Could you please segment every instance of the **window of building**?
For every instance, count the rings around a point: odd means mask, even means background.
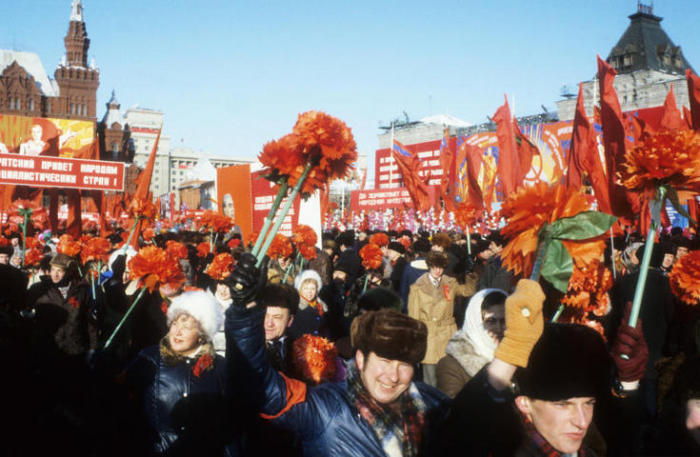
[[[29,102],[29,109],[30,111],[34,111],[35,107],[34,99],[30,99]]]
[[[21,100],[20,98],[16,98],[16,110],[21,110]]]
[[[47,99],[46,102],[46,110],[47,114],[50,114],[51,112],[51,103],[50,99]]]
[[[70,114],[73,115],[75,114],[75,107],[73,103],[70,103]]]

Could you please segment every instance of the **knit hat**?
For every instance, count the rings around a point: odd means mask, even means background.
[[[400,254],[405,254],[406,250],[404,246],[400,243],[397,241],[391,241],[388,246],[388,249],[391,250],[398,252]]]
[[[211,342],[216,334],[223,324],[223,313],[215,298],[210,292],[201,291],[197,290],[183,293],[174,299],[168,309],[167,316],[169,326],[180,315],[184,313],[193,317],[199,324],[204,332],[207,339]]]
[[[71,266],[75,264],[75,259],[70,256],[62,253],[57,253],[51,260],[49,265],[54,266],[61,268],[66,271],[70,269]]]
[[[371,311],[361,314],[353,320],[351,327],[351,341],[352,347],[366,353],[373,352],[381,357],[393,360],[398,360],[412,364],[419,363],[425,356],[427,345],[427,328],[425,324],[398,311],[391,309],[382,309],[378,311]]]
[[[517,378],[521,394],[533,398],[548,401],[558,401],[574,397],[601,397],[609,391],[611,384],[610,371],[612,363],[603,339],[596,331],[586,326],[574,324],[546,324],[541,336],[530,354],[527,367],[518,373]]]
[[[297,291],[301,291],[301,287],[304,282],[308,280],[312,280],[316,282],[317,288],[317,294],[323,285],[320,275],[316,271],[312,269],[308,269],[303,271],[297,275],[294,281],[294,285]]]

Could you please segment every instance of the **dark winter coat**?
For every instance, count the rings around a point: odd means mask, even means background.
[[[478,283],[477,290],[481,290],[487,288],[496,288],[501,289],[510,294],[514,291],[515,280],[513,274],[504,268],[500,256],[496,255],[488,259],[480,275]]]
[[[226,381],[225,359],[216,355],[213,368],[203,372],[198,378],[192,370],[197,359],[185,358],[174,364],[166,364],[157,345],[142,350],[127,370],[127,383],[140,402],[142,412],[149,430],[146,444],[153,455],[180,455],[184,456],[199,455],[239,455],[237,442],[233,438],[234,432],[229,413],[230,402],[225,395]]]
[[[56,349],[61,354],[68,356],[76,356],[85,354],[89,349],[95,349],[97,336],[95,325],[90,319],[89,289],[86,284],[78,281],[70,282],[66,298],[64,298],[59,289],[48,276],[42,276],[40,282],[31,286],[27,293],[27,304],[36,309],[36,327],[40,340]]]
[[[274,418],[273,423],[290,430],[301,440],[305,456],[385,457],[384,452],[371,427],[360,415],[350,400],[347,383],[326,383],[306,389],[303,397],[296,402],[288,403],[294,383],[287,381],[271,367],[265,356],[263,326],[264,313],[261,309],[241,310],[233,306],[226,311],[227,356],[238,351],[242,356],[235,368],[248,390],[245,395],[256,399],[259,411]],[[428,408],[426,431],[432,431],[438,422],[438,417],[448,399],[437,390],[420,383],[416,384]],[[431,435],[425,436],[428,442]]]
[[[404,269],[408,263],[405,256],[401,255],[396,261],[392,268],[390,277],[392,288],[395,292],[399,293],[400,289],[401,281]]]
[[[429,271],[427,264],[422,257],[418,257],[407,265],[405,267],[402,274],[399,292],[403,305],[403,312],[407,312],[409,294],[411,285],[417,281],[423,274]]]

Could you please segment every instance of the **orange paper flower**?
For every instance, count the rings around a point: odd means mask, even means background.
[[[43,258],[43,251],[39,248],[32,248],[34,249],[29,249],[25,252],[24,265],[28,267],[35,266],[39,265],[39,264]]]
[[[267,254],[271,257],[277,259],[286,258],[292,255],[293,249],[292,244],[288,238],[278,232],[273,239],[268,250]]]
[[[303,258],[307,260],[312,260],[316,258],[316,250],[315,246],[317,241],[317,236],[314,230],[309,225],[298,225],[294,230],[292,236],[292,241],[294,245]]]
[[[690,130],[663,130],[653,134],[643,133],[638,145],[626,152],[619,175],[623,185],[627,188],[644,194],[653,199],[656,188],[667,184],[677,190],[700,191],[700,133]]]
[[[229,276],[233,268],[234,258],[228,253],[220,253],[215,256],[212,262],[205,271],[205,273],[215,280],[222,281]]]
[[[578,310],[583,313],[593,312],[596,316],[604,316],[609,312],[610,300],[607,293],[613,284],[612,276],[610,270],[598,261],[593,264],[589,267],[585,267],[574,266],[573,273],[570,279],[567,294],[562,298],[561,302],[570,307]]]
[[[100,261],[105,262],[108,260],[112,246],[110,242],[106,238],[95,237],[86,241],[81,252],[81,260],[83,264],[85,264],[90,261]]]
[[[133,217],[153,219],[155,216],[156,209],[152,202],[147,199],[143,199],[133,198],[130,203],[126,211]]]
[[[197,256],[200,257],[205,257],[211,252],[210,248],[210,244],[207,242],[202,242],[198,244],[197,249]]]
[[[530,187],[521,187],[503,203],[500,215],[506,219],[507,224],[500,232],[510,240],[502,251],[503,265],[517,275],[522,274],[527,277],[532,270],[537,242],[538,233],[545,223],[551,223],[562,218],[574,216],[579,213],[590,209],[590,204],[586,196],[575,189],[539,182]],[[583,251],[578,253],[583,256]]]
[[[683,256],[677,261],[669,275],[670,284],[673,292],[680,300],[689,305],[696,306],[700,303],[700,251],[695,250]]]
[[[337,372],[337,361],[338,353],[337,349],[333,343],[324,338],[308,334],[305,334],[294,342],[292,348],[292,358],[295,371],[300,378],[306,382],[310,382],[314,384],[318,384],[324,381],[334,380]]]
[[[382,252],[379,246],[370,242],[361,248],[359,252],[359,255],[362,260],[362,264],[366,269],[371,270],[376,270],[380,269],[383,263],[383,257]]]
[[[69,256],[74,257],[80,254],[81,248],[80,242],[73,240],[73,237],[67,234],[63,234],[59,239],[57,246],[57,252],[65,254]]]
[[[467,202],[461,202],[457,207],[454,213],[455,219],[459,227],[466,230],[467,227],[474,225],[478,218],[479,212],[474,206]]]
[[[166,243],[166,253],[170,256],[179,259],[188,259],[188,252],[187,247],[183,244],[179,242],[172,240],[167,240]]]
[[[221,214],[214,212],[210,210],[206,210],[203,215],[201,221],[202,226],[208,230],[212,230],[216,233],[226,233],[231,230],[234,224],[231,218]]]
[[[380,247],[388,246],[389,242],[390,241],[388,236],[384,233],[383,232],[379,232],[374,234],[370,236],[369,241],[369,243],[372,243]]]
[[[178,259],[168,256],[166,251],[154,246],[148,246],[141,249],[129,262],[130,278],[138,280],[140,287],[145,285],[151,293],[160,285],[167,285],[174,288],[179,288],[185,281],[185,277],[180,267]]]

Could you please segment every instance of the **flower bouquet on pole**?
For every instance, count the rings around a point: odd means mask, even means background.
[[[107,262],[111,251],[111,243],[106,238],[98,237],[89,238],[83,243],[83,247],[80,253],[80,258],[90,277],[91,292],[93,300],[96,298],[95,285],[95,277],[99,280],[99,276],[102,271],[103,263]]]
[[[265,168],[264,173],[265,178],[277,184],[279,189],[252,250],[258,261],[257,266],[261,265],[267,251],[296,197],[300,192],[305,199],[316,190],[326,186],[332,179],[342,179],[348,175],[357,159],[356,145],[350,129],[340,120],[322,112],[310,111],[300,115],[291,133],[277,140],[264,145],[263,150],[258,158]],[[286,201],[278,215],[277,212],[285,197]],[[288,195],[289,187],[293,189]]]
[[[675,296],[685,304],[689,306],[698,306],[700,303],[700,251],[695,250],[685,255],[678,260],[673,267],[669,275],[671,289]]]
[[[216,245],[217,239],[220,235],[222,238],[234,227],[234,221],[229,217],[207,209],[202,216],[200,227],[208,231],[210,235],[210,251],[214,253],[214,246]]]
[[[22,265],[25,266],[25,252],[27,248],[26,244],[27,230],[30,222],[34,223],[37,218],[45,217],[45,212],[44,208],[29,200],[16,200],[12,205],[9,219],[13,220],[15,215],[18,219],[16,222],[22,231]]]
[[[134,220],[127,239],[122,249],[123,249],[124,254],[130,244],[131,246],[132,239],[140,223],[145,219],[154,219],[156,214],[156,209],[152,201],[147,199],[133,198],[128,206],[127,211],[132,217]]]
[[[467,246],[468,254],[471,255],[471,227],[479,220],[480,213],[484,212],[467,202],[462,202],[455,208],[454,215],[456,224],[463,230],[467,238]]]
[[[591,205],[588,198],[578,190],[540,182],[530,187],[521,187],[503,203],[500,214],[508,222],[500,232],[509,240],[502,252],[503,265],[517,275],[521,274],[537,281],[541,276],[563,293],[567,293],[569,281],[573,272],[574,259],[587,265],[599,256],[603,245],[602,237],[616,220],[614,216],[590,210]],[[563,309],[561,306],[553,320],[557,319]]]
[[[316,249],[316,245],[318,238],[314,230],[308,225],[299,224],[293,231],[291,240],[297,252],[297,260],[299,263],[297,271],[303,271],[304,263],[310,261],[317,257]]]
[[[370,276],[379,272],[383,264],[383,254],[380,246],[371,242],[366,243],[360,250],[359,253],[362,263],[362,265],[365,269],[365,274],[363,288],[363,294],[366,290]]]
[[[680,203],[679,191],[697,195],[700,191],[700,134],[693,130],[661,130],[655,133],[644,133],[635,147],[627,150],[617,174],[625,188],[641,194],[642,198],[649,201],[651,220],[645,243],[644,253],[640,266],[640,271],[628,323],[632,327],[636,326],[657,230],[661,224],[661,210],[665,205],[666,198],[670,201],[676,210],[697,226],[697,222],[692,220]]]
[[[105,344],[105,350],[109,347],[114,338],[146,291],[153,292],[162,286],[168,286],[177,289],[185,283],[185,277],[180,267],[178,258],[168,255],[167,251],[154,246],[148,246],[143,248],[130,260],[128,264],[130,279],[136,282],[136,286],[140,291],[108,339]]]

